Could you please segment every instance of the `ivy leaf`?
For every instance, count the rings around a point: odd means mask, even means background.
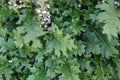
[[[106,36],[101,33],[100,30],[101,29],[96,29],[93,27],[91,27],[91,30],[93,30],[93,32],[88,31],[85,33],[83,38],[85,38],[88,44],[89,45],[85,48],[87,48],[86,51],[86,52],[90,53],[91,52],[94,54],[100,54],[105,57],[108,58],[112,56],[114,55],[112,54],[119,54],[118,50],[114,47],[119,45],[118,41],[114,40],[110,41],[109,42],[107,38],[106,40]]]
[[[2,37],[0,37],[0,46],[2,46],[5,42],[4,38]]]
[[[5,36],[7,33],[7,28],[4,28],[0,27],[0,36]]]
[[[54,49],[54,52],[59,58],[61,54],[61,52],[60,52],[62,47],[60,42],[54,39],[50,39],[52,40],[47,41],[46,46],[46,53],[51,53]],[[65,55],[68,53],[64,52]]]
[[[19,19],[16,23],[17,24],[21,24],[24,19],[26,16],[27,15],[21,15],[20,14]]]
[[[43,57],[44,59],[43,55],[42,51],[43,52],[42,50],[41,52],[39,52],[35,59],[37,59],[35,60],[39,62],[37,63],[43,62]]]
[[[66,62],[62,65],[57,67],[56,73],[57,72],[58,73],[62,73],[62,74],[59,78],[59,80],[80,80],[78,76],[78,74],[80,70],[79,71],[79,66],[77,64],[76,66],[74,65],[75,63],[72,62],[74,62],[74,60],[71,60],[70,63],[68,63]],[[74,63],[72,65],[71,63],[72,63]]]
[[[5,42],[4,38],[0,38],[0,43],[3,43],[1,44],[3,45],[0,44],[0,52],[4,53],[8,50],[13,50],[15,48],[14,41],[12,38],[8,38],[8,40],[9,41]],[[2,40],[1,41],[1,39],[2,39]]]
[[[6,51],[5,45],[6,43],[3,37],[0,37],[0,52],[1,52],[5,53]]]
[[[31,50],[33,50],[37,48],[41,48],[42,47],[42,43],[40,42],[39,37],[45,35],[46,31],[45,33],[42,28],[36,27],[33,28],[29,27],[27,28],[24,26],[20,27],[16,27],[18,28],[15,30],[13,30],[12,36],[13,36],[15,40],[14,42],[16,46],[16,47],[21,48],[23,47],[23,45],[30,46]],[[31,41],[32,43],[33,44],[29,45],[30,43]]]
[[[94,79],[97,80],[102,80],[100,79],[105,80],[106,80],[104,76],[103,77],[103,73],[100,66],[98,66],[96,70],[95,68],[95,72],[96,76],[94,76]]]
[[[72,9],[70,8],[69,10],[65,10],[62,14],[64,16],[68,16],[72,14]]]
[[[76,48],[76,45],[74,44],[74,40],[72,40],[70,35],[63,36],[63,34],[62,30],[60,30],[56,27],[57,28],[52,28],[52,30],[51,30],[54,36],[54,38],[50,40],[47,41],[46,46],[46,53],[51,53],[54,49],[55,56],[56,54],[59,58],[61,54],[61,52],[62,52],[64,56],[68,57],[67,51],[69,51],[67,50],[71,51]]]
[[[55,71],[55,69],[53,69],[49,68],[46,73],[48,74],[46,75],[52,78],[54,78],[56,76]]]
[[[13,38],[9,37],[7,43],[5,45],[6,49],[11,50],[15,49],[15,46]]]
[[[24,36],[20,36],[25,33],[25,27],[17,27],[16,30],[13,30],[12,34],[11,34],[15,40],[14,42],[17,48],[22,48],[24,44],[23,37]]]
[[[103,29],[103,33],[106,34],[107,34],[109,40],[113,39],[112,38],[112,36],[117,37],[118,37],[117,34],[118,36],[118,32],[120,32],[120,21],[119,17],[120,13],[119,10],[117,10],[114,4],[114,0],[108,0],[107,3],[103,3],[96,6],[96,8],[98,8],[102,10],[104,10],[104,11],[98,14],[97,19],[98,21],[104,23]]]
[[[45,69],[41,70],[37,68],[33,67],[35,68],[31,68],[31,72],[34,74],[30,75],[29,76],[27,79],[28,80],[50,80],[50,78],[46,76],[46,70]]]
[[[86,59],[79,59],[79,62],[81,63],[79,63],[82,70],[86,69],[88,72],[92,69],[90,65],[90,61]]]
[[[40,37],[46,34],[46,32],[44,32],[42,28],[38,27],[33,27],[35,28],[29,28],[25,31],[27,31],[27,34],[23,37],[24,41],[25,44],[28,45],[29,45],[29,44],[32,40],[31,49],[32,50],[33,50],[37,48],[42,48],[42,44],[39,39],[39,37]]]
[[[77,55],[81,56],[83,54],[84,56],[85,48],[86,46],[80,41],[76,44],[78,45],[76,50],[75,50],[74,54]]]
[[[1,75],[2,75],[6,76],[4,78],[5,80],[9,80],[13,78],[12,77],[11,75],[13,72],[10,66],[10,64],[9,64],[6,56],[0,55],[0,67],[1,65],[0,70],[0,74],[1,77],[0,78],[0,79],[4,76],[1,76]]]
[[[96,15],[94,14],[90,14],[90,19],[92,20],[92,24],[96,19]]]
[[[114,59],[112,60],[116,63],[117,69],[116,67],[117,71],[117,74],[120,80],[120,60],[118,56]]]
[[[12,11],[13,10],[10,10],[7,4],[3,4],[3,1],[1,5],[3,6],[1,7],[0,8],[0,21],[6,22],[6,19],[9,17],[11,17]]]
[[[70,27],[71,27],[75,35],[76,34],[81,33],[83,30],[84,32],[84,27],[83,26],[87,25],[83,22],[78,19],[80,18],[74,18],[76,19],[72,19]]]

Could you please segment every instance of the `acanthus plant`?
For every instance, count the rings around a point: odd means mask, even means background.
[[[7,1],[3,0],[0,3],[0,59],[0,80],[116,80],[120,79],[120,59],[119,48],[120,50],[119,44],[120,20],[119,11],[120,13],[119,5],[113,0],[73,0],[48,0],[50,1],[42,0],[11,0]]]

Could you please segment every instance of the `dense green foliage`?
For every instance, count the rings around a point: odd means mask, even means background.
[[[44,9],[42,5],[41,6],[36,3],[35,0],[22,0],[26,6],[20,8],[12,7],[14,8],[9,8],[8,0],[0,0],[0,80],[120,80],[120,34],[119,36],[120,30],[120,9],[118,5],[116,5],[114,0],[103,0],[105,1],[99,0],[50,0],[45,4],[49,4],[50,6],[49,10],[51,18],[51,23],[46,25],[47,27],[43,25],[39,26],[41,22],[37,18],[38,14],[35,9],[40,8]],[[15,0],[18,1],[20,0]]]

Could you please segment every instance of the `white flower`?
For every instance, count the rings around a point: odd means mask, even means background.
[[[120,6],[120,3],[116,1],[114,3],[118,6]]]
[[[82,5],[78,5],[79,9],[81,6]]]
[[[105,1],[103,0],[102,3],[105,3]]]
[[[24,7],[21,5],[16,6],[19,8],[20,8]]]
[[[19,3],[22,3],[22,1],[20,0]]]
[[[8,4],[11,5],[12,4],[9,0]]]
[[[38,18],[40,18],[44,15],[40,14],[39,13]]]
[[[9,6],[10,9],[13,9],[13,6]]]
[[[13,4],[14,7],[18,6],[16,5],[18,4]]]
[[[48,12],[45,10],[41,12],[44,14],[46,14]]]
[[[47,28],[47,25],[45,25],[45,28]]]
[[[50,5],[47,4],[46,7],[49,8],[50,8]]]
[[[44,20],[43,22],[42,20],[41,25],[45,24]]]
[[[7,61],[10,63],[11,63],[14,61],[12,60]]]
[[[41,12],[40,8],[37,8],[35,9],[37,13],[40,13]]]
[[[36,3],[42,7],[44,8],[37,8],[35,9],[38,14],[38,16],[37,17],[40,22],[40,27],[43,26],[46,28],[49,23],[50,25],[51,20],[50,15],[50,13],[47,9],[51,7],[47,4],[42,4],[41,1],[42,0],[37,0]],[[44,3],[47,1],[48,0],[44,0]],[[43,9],[44,9],[44,10],[43,11]]]
[[[48,10],[46,14],[47,16],[51,14],[50,13]]]

